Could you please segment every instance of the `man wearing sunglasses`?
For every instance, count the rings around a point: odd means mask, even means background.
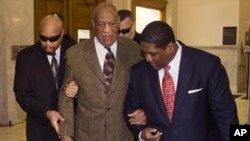
[[[52,15],[47,15],[41,20],[39,28],[39,34],[40,40],[30,47],[23,50],[17,55],[15,76],[14,85],[14,90],[17,101],[23,110],[27,112],[26,125],[26,133],[27,141],[60,141],[57,134],[53,127],[57,126],[59,120],[64,120],[58,112],[57,104],[58,106],[58,90],[61,86],[64,74],[64,70],[65,62],[64,56],[67,49],[75,43],[68,40],[63,39],[64,30],[62,20],[58,16]],[[53,123],[49,121],[56,121]]]
[[[120,20],[120,22],[118,32],[119,36],[122,36],[133,40],[139,44],[140,44],[140,34],[136,32],[136,26],[134,17],[132,13],[128,10],[122,9],[124,10],[119,10],[118,13]]]

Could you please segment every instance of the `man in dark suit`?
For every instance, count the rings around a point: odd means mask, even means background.
[[[73,105],[73,100],[65,95],[65,92],[62,88],[59,93],[59,111],[65,119],[65,121],[60,123],[60,130],[59,134],[62,138],[61,141],[133,141],[133,136],[127,127],[123,117],[123,105],[128,85],[130,71],[130,67],[142,59],[140,51],[139,45],[131,40],[122,37],[118,37],[117,33],[119,22],[119,20],[116,8],[110,3],[105,2],[97,5],[93,12],[92,24],[96,34],[93,38],[83,41],[69,49],[66,54],[66,64],[64,80],[65,84],[74,79],[79,87],[77,95],[77,107],[75,112]],[[107,70],[105,68],[110,62],[110,66]],[[113,75],[111,78],[109,74]]]
[[[140,35],[136,30],[136,24],[135,19],[131,11],[124,9],[118,11],[119,19],[120,19],[119,28],[118,32],[119,36],[125,37],[133,40],[139,44],[140,44]]]
[[[33,45],[23,50],[17,55],[15,76],[14,85],[14,90],[17,101],[23,110],[27,112],[26,125],[26,131],[27,141],[58,141],[59,139],[57,134],[53,127],[57,126],[59,120],[63,120],[62,116],[58,112],[58,90],[61,86],[64,73],[65,63],[64,56],[67,49],[75,43],[63,39],[63,33],[64,33],[62,21],[57,16],[53,15],[48,15],[43,18],[40,23],[39,30],[40,41],[37,42]],[[57,65],[53,65],[56,71],[54,75],[51,66],[52,62]],[[52,61],[54,55],[55,57],[55,61]],[[57,122],[50,123],[52,120]]]
[[[203,51],[189,47],[179,41],[176,41],[172,28],[164,22],[160,21],[155,21],[146,26],[141,35],[141,51],[145,59],[132,67],[130,80],[124,109],[125,115],[138,108],[143,109],[147,118],[147,123],[143,126],[129,124],[129,117],[125,116],[129,126],[133,132],[143,140],[162,141],[229,141],[229,124],[238,124],[236,105],[230,90],[229,85],[228,77],[225,70],[218,57]]]

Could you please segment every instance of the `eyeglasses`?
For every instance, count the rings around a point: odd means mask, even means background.
[[[58,35],[56,35],[51,37],[47,37],[41,34],[39,34],[40,40],[45,42],[49,40],[50,42],[54,42],[58,40],[60,38],[61,34],[61,33]]]
[[[125,34],[129,33],[133,25],[132,23],[131,27],[130,27],[126,29],[121,29],[123,30],[118,29],[118,34],[123,33],[121,34]]]

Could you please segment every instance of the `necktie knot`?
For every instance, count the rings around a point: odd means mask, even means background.
[[[170,66],[168,64],[164,69],[164,76],[165,74],[168,78],[170,76],[169,69],[170,71]]]
[[[169,73],[170,67],[168,64],[165,68],[164,66],[164,71],[165,75],[167,73]]]

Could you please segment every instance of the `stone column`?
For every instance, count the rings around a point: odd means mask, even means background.
[[[28,46],[34,44],[34,7],[33,0],[23,0],[19,1],[13,0],[1,0],[0,9],[0,18],[1,16],[0,25],[0,65],[1,63],[0,72],[0,126],[4,125],[14,124],[19,122],[23,122],[25,119],[25,114],[17,103],[14,95],[13,88],[13,84],[15,68],[15,59],[12,59],[12,50],[13,46]]]
[[[248,116],[247,119],[247,123],[250,124],[250,64],[248,60],[248,79],[247,77],[248,81],[247,91],[248,89],[247,94],[248,98],[247,111],[248,112],[247,115]],[[247,54],[250,55],[250,46],[245,46],[245,50]],[[247,56],[249,57],[250,57],[250,56]],[[249,59],[250,59],[250,58],[247,58]]]

